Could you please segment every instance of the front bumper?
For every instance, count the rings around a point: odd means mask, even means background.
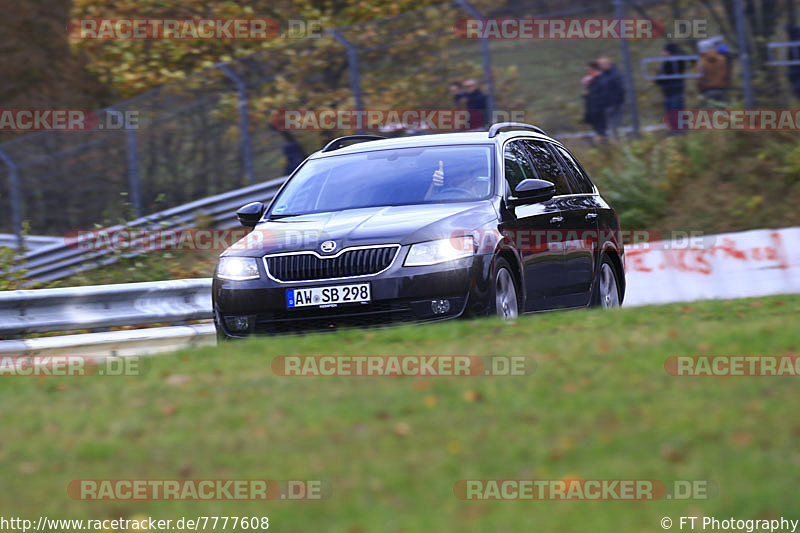
[[[219,335],[226,337],[243,337],[254,334],[274,334],[336,329],[344,327],[372,327],[407,322],[415,322],[448,319],[466,315],[482,315],[490,311],[489,302],[491,255],[476,255],[472,257],[424,267],[402,267],[408,246],[399,251],[398,258],[389,269],[377,275],[353,277],[347,279],[294,282],[279,282],[267,277],[263,262],[259,260],[260,278],[256,280],[232,281],[214,278],[212,289],[215,322]],[[365,282],[371,283],[371,303],[341,304],[336,307],[316,307],[286,308],[286,290],[307,287],[320,287]],[[233,330],[226,322],[226,317],[247,316],[247,329]],[[434,313],[431,300],[448,300],[449,311]]]

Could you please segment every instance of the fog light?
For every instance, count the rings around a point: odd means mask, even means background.
[[[245,315],[240,315],[238,316],[226,316],[225,321],[226,327],[231,331],[244,331],[249,329],[249,317]]]
[[[434,314],[444,314],[450,311],[450,304],[449,300],[445,299],[441,299],[439,300],[431,300],[431,309]]]

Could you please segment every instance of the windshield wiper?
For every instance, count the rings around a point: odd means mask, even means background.
[[[289,217],[301,216],[301,214],[274,214],[276,215],[271,214],[268,218],[268,220],[275,220],[284,218]]]

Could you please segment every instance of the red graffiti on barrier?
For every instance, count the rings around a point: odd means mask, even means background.
[[[672,249],[662,246],[658,243],[643,243],[626,249],[626,267],[627,271],[650,272],[657,270],[673,269],[682,272],[690,272],[711,275],[715,267],[712,259],[751,262],[767,267],[785,269],[789,266],[785,247],[781,234],[776,231],[770,233],[770,242],[763,246],[745,247],[738,245],[734,238],[728,237],[721,239],[720,243],[711,246],[680,249]]]

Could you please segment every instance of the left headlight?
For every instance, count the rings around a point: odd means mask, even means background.
[[[412,245],[404,263],[405,266],[422,266],[431,265],[463,258],[470,257],[474,254],[474,239],[470,236],[461,236],[457,237],[425,242]]]
[[[217,271],[217,277],[221,279],[233,280],[238,281],[254,279],[259,279],[259,274],[256,259],[249,257],[240,257],[233,256],[229,257],[222,257],[219,261]]]

